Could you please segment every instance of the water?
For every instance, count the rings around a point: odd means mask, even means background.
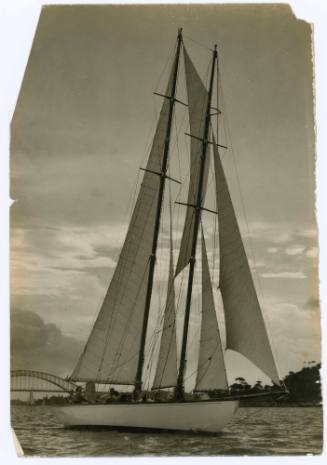
[[[136,456],[155,455],[159,456],[218,455],[290,455],[319,454],[322,450],[322,408],[276,408],[240,408],[233,420],[220,434],[170,432],[153,433],[117,431],[106,429],[64,429],[58,422],[52,412],[53,408],[48,406],[13,406],[12,411],[12,423],[17,436],[26,455],[54,456]]]

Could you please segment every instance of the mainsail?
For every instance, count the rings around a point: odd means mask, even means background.
[[[202,230],[202,316],[198,368],[195,389],[196,391],[220,389],[224,390],[228,389],[228,383],[226,373],[223,350],[219,330],[215,309],[214,299],[209,269],[208,260],[204,236]]]
[[[216,194],[218,214],[220,262],[220,280],[219,285],[223,300],[226,326],[227,348],[234,350],[242,354],[254,363],[276,383],[280,384],[279,378],[262,313],[258,300],[246,254],[240,233],[235,213],[217,147],[214,142],[214,162],[216,182]]]
[[[169,274],[167,296],[161,340],[158,359],[155,376],[153,384],[153,389],[177,386],[176,385],[177,379],[177,360],[176,337],[176,325],[175,321],[176,317],[175,301],[174,278],[173,248],[172,235],[172,221],[171,219],[170,230],[170,251]]]
[[[184,55],[186,80],[188,99],[190,128],[191,136],[196,136],[191,138],[190,165],[190,179],[187,203],[190,205],[196,205],[196,196],[199,178],[202,148],[203,147],[202,140],[206,114],[206,110],[208,95],[207,91],[192,62],[184,46]],[[178,260],[175,275],[177,276],[188,264],[190,259],[195,216],[195,208],[188,206],[186,214],[183,232]],[[209,168],[209,158],[207,155],[206,160],[202,201],[204,201],[207,183]]]
[[[72,375],[72,380],[106,382],[121,384],[134,384],[135,379],[145,303],[145,299],[149,269],[149,260],[152,244],[160,177],[146,170],[135,206],[127,234],[115,271],[100,311],[84,350]],[[162,164],[169,110],[169,99],[164,99],[152,147],[146,169],[160,173],[162,168]],[[173,82],[173,71],[167,86],[166,95],[171,95]]]

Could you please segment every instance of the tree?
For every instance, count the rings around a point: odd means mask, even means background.
[[[321,390],[320,371],[321,365],[317,364],[313,365],[311,362],[311,366],[305,366],[298,372],[289,372],[287,376],[284,378],[284,382],[289,392],[291,402],[312,402],[319,403],[321,400]]]

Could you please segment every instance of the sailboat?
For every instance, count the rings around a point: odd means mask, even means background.
[[[97,318],[71,377],[74,382],[129,386],[134,386],[133,397],[126,401],[75,404],[56,407],[56,415],[65,426],[100,426],[219,432],[231,420],[238,408],[239,400],[229,394],[225,363],[225,349],[236,351],[246,357],[267,375],[277,385],[281,385],[261,309],[259,303],[219,152],[228,148],[216,141],[211,120],[214,116],[220,118],[221,110],[213,104],[214,82],[218,80],[218,56],[217,45],[212,51],[208,88],[204,85],[183,42],[182,29],[179,28],[173,62],[165,92],[162,96],[162,105],[149,156],[124,243],[110,284]],[[168,171],[174,112],[177,103],[188,106],[190,149],[190,174],[187,203],[178,202],[185,207],[185,218],[177,263],[175,268],[172,250],[172,225],[170,225],[170,260],[167,279],[167,295],[160,344],[152,390],[173,389],[173,397],[166,401],[142,401],[146,343],[163,206],[166,183],[175,181]],[[200,243],[202,276],[201,289],[201,301],[202,309],[198,363],[194,392],[221,392],[220,397],[204,399],[187,396],[185,390],[185,376],[191,308],[194,295],[194,282],[198,243]],[[223,348],[215,308],[214,289],[210,273],[205,235],[202,228],[201,217],[205,210],[218,217],[219,233],[219,288],[224,308],[227,348]],[[175,290],[174,282],[183,270],[188,271],[182,336],[179,357],[177,356]],[[208,181],[209,164],[212,157],[215,179],[216,212],[205,207],[205,199]],[[181,102],[177,97],[177,82],[182,54],[184,58],[185,81],[188,103]]]

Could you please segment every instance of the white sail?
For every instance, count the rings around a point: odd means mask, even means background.
[[[170,252],[169,275],[166,306],[165,309],[161,340],[156,372],[153,384],[153,389],[163,388],[176,386],[177,378],[177,359],[176,336],[176,327],[175,320],[176,316],[175,301],[174,278],[173,248],[172,235],[172,223],[170,226]]]
[[[216,144],[214,147],[214,159],[219,230],[220,266],[220,281],[219,286],[221,291],[224,307],[226,325],[227,347],[242,354],[255,364],[277,384],[279,384],[279,378],[262,313],[258,300],[246,254],[242,240],[219,154]]]
[[[203,138],[207,102],[208,96],[207,91],[192,62],[184,46],[184,55],[186,79],[189,112],[190,130],[191,135],[199,138]],[[177,276],[188,264],[191,256],[191,252],[194,222],[195,208],[191,207],[187,207],[181,244],[175,275]],[[201,140],[191,137],[190,166],[190,179],[187,203],[194,206],[197,202],[196,196],[199,179],[202,150],[203,145]],[[204,201],[206,190],[209,168],[209,157],[207,154],[203,186],[203,196],[202,201]]]
[[[214,299],[209,269],[205,240],[202,231],[202,314],[198,368],[195,389],[198,391],[220,389],[224,390],[228,389],[228,384],[225,367],[224,356],[215,309]]]
[[[144,310],[149,268],[149,260],[152,246],[160,176],[149,172],[145,172],[124,244],[112,279],[99,314],[83,352],[72,375],[72,379],[82,381],[93,380],[99,382],[108,382],[118,384],[133,384],[135,380]],[[151,151],[146,169],[161,173],[169,107],[169,99],[164,99]],[[171,74],[165,95],[171,95],[173,78]]]

